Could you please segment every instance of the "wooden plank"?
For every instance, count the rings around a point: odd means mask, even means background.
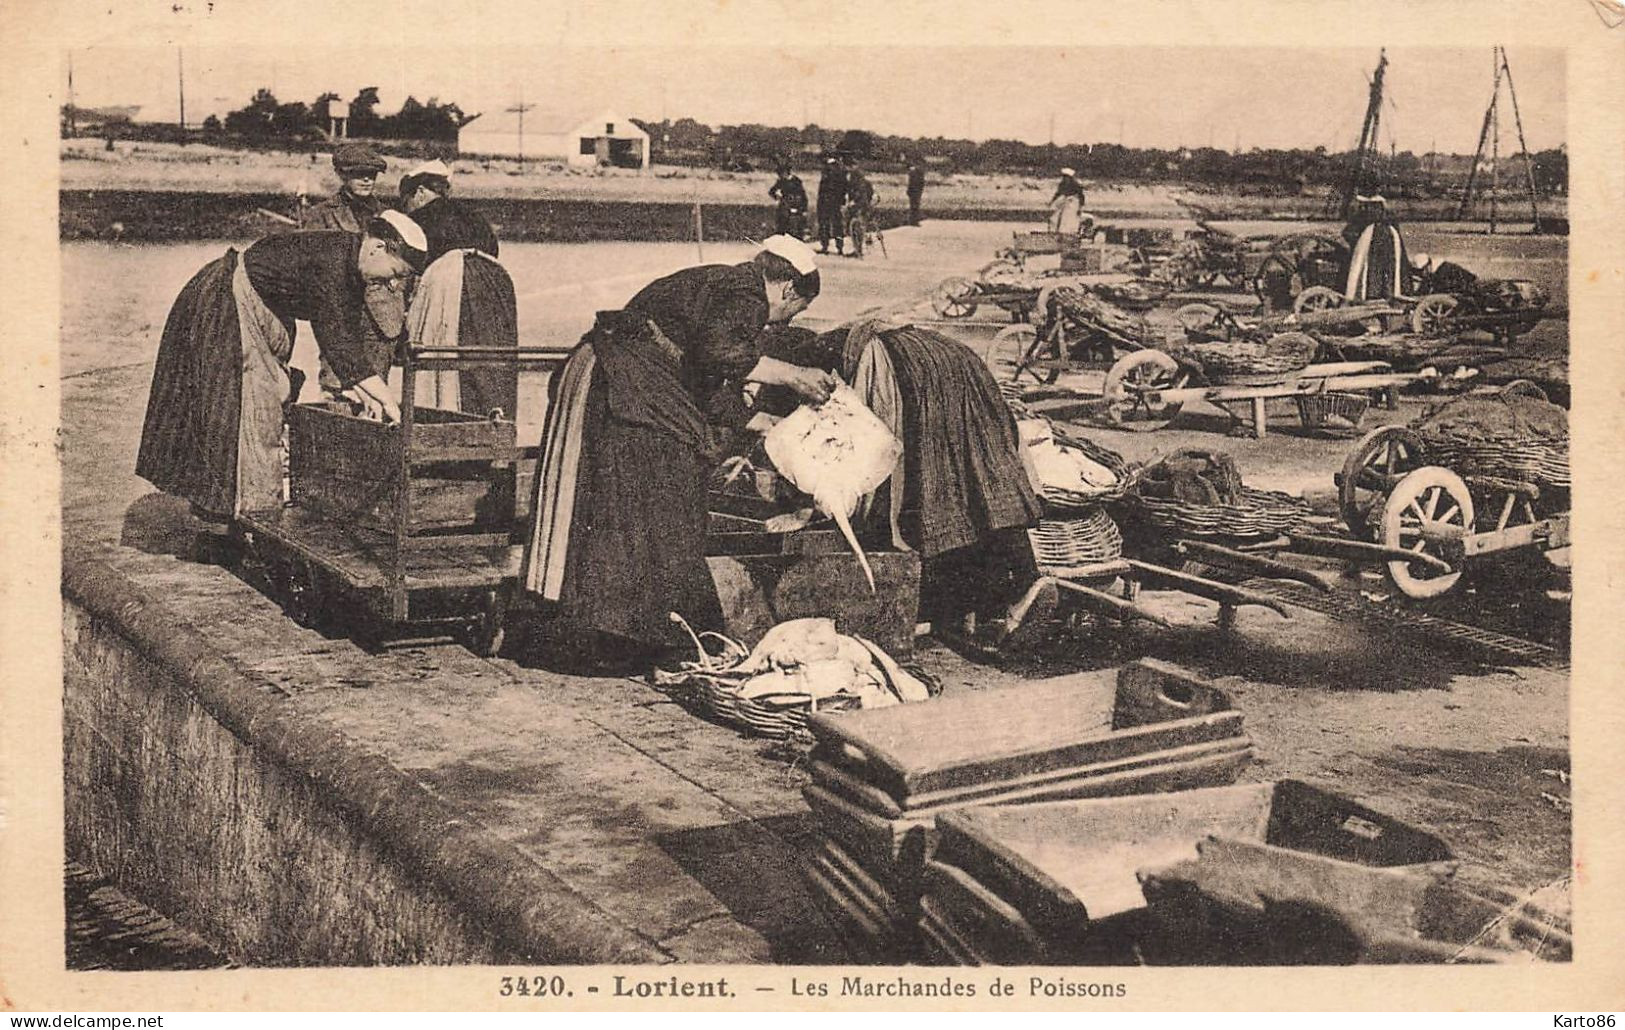
[[[1232,605],[1252,605],[1268,608],[1287,618],[1291,618],[1291,613],[1281,602],[1260,593],[1206,579],[1202,577],[1126,558],[1137,578],[1173,587],[1182,591]]]
[[[909,798],[905,813],[908,818],[932,817],[970,805],[1007,803],[1012,800],[1055,799],[1081,795],[1092,781],[1134,773],[1148,772],[1164,766],[1225,759],[1250,751],[1250,739],[1232,730],[1240,726],[1240,713],[1224,713],[1235,718],[1222,721],[1210,727],[1211,738],[1189,744],[1115,756],[1101,762],[1025,775],[968,787],[916,795]]]
[[[938,916],[959,929],[963,937],[975,941],[979,948],[1002,964],[1024,965],[1047,964],[1051,957],[1048,943],[1022,915],[1019,911],[960,869],[934,861],[927,861],[922,874],[923,900],[928,899],[937,911]]]

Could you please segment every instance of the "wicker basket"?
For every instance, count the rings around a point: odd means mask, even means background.
[[[1047,567],[1072,567],[1112,561],[1121,556],[1122,536],[1115,522],[1104,509],[1097,507],[1078,517],[1041,520],[1037,528],[1028,531],[1037,564]]]
[[[1349,432],[1356,430],[1370,405],[1370,399],[1364,395],[1334,391],[1311,394],[1295,397],[1303,425],[1310,429],[1334,429]],[[1345,420],[1348,426],[1337,426],[1330,421],[1334,418]]]
[[[1192,343],[1181,349],[1181,353],[1200,367],[1207,378],[1215,384],[1258,384],[1285,378],[1302,371],[1310,364],[1319,346],[1312,337],[1302,333],[1281,333],[1264,342],[1243,340],[1220,342]]]
[[[1251,539],[1275,536],[1301,528],[1311,514],[1309,506],[1302,499],[1285,493],[1243,487],[1235,504],[1200,504],[1169,498],[1149,498],[1130,492],[1120,504],[1125,517],[1172,534],[1191,536]]]
[[[1112,486],[1086,492],[1046,485],[1040,493],[1046,511],[1061,518],[1070,518],[1081,514],[1086,515],[1097,510],[1099,506],[1122,498],[1134,481],[1129,463],[1118,454],[1084,437],[1070,434],[1050,421],[1053,438],[1059,448],[1077,450],[1092,461],[1112,471],[1116,478]]]
[[[1552,440],[1530,437],[1490,439],[1465,439],[1436,432],[1422,432],[1427,460],[1467,476],[1479,475],[1497,478],[1522,480],[1557,489],[1567,489],[1571,486],[1568,439]]]
[[[696,713],[754,735],[772,739],[790,739],[810,742],[811,734],[807,727],[807,716],[815,710],[825,712],[850,710],[859,706],[857,698],[839,695],[825,700],[815,708],[811,698],[798,698],[784,702],[746,697],[739,693],[736,683],[724,675],[691,672],[677,679],[656,682],[658,687]]]

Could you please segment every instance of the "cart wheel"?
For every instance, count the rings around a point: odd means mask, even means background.
[[[940,317],[956,319],[969,317],[978,309],[974,297],[977,288],[971,280],[961,277],[951,277],[940,282],[934,290],[931,299],[932,308]]]
[[[1220,324],[1221,309],[1215,305],[1199,302],[1193,302],[1181,306],[1174,313],[1175,319],[1187,334],[1201,336],[1208,339],[1227,338],[1228,334]]]
[[[1402,478],[1424,465],[1423,447],[1420,437],[1406,426],[1389,425],[1373,430],[1362,437],[1345,461],[1337,479],[1341,515],[1350,532],[1358,539],[1372,541],[1375,535],[1368,515],[1377,499],[1389,494]]]
[[[1506,384],[1499,389],[1499,394],[1504,397],[1531,397],[1544,402],[1550,401],[1548,395],[1538,384],[1526,379],[1517,379]]]
[[[1298,294],[1293,303],[1293,311],[1297,314],[1325,310],[1342,306],[1345,300],[1344,296],[1334,289],[1323,286],[1310,286]]]
[[[1041,341],[1037,328],[1029,324],[1016,324],[1001,329],[995,336],[986,353],[986,362],[996,380],[1018,383],[1025,381],[1050,384],[1058,380],[1060,372],[1053,349]],[[1038,361],[1047,361],[1048,365],[1038,365]]]
[[[1425,466],[1404,477],[1385,501],[1382,516],[1382,543],[1423,553],[1448,561],[1454,560],[1446,547],[1422,535],[1424,528],[1467,536],[1474,530],[1475,517],[1471,495],[1464,481],[1452,471],[1436,466]],[[1448,592],[1461,578],[1460,567],[1445,574],[1404,561],[1387,562],[1388,577],[1407,598],[1422,599],[1436,597]]]
[[[1149,431],[1164,427],[1177,416],[1183,404],[1179,401],[1153,403],[1148,395],[1153,392],[1184,387],[1190,381],[1190,372],[1163,351],[1147,349],[1125,355],[1113,364],[1107,373],[1102,394],[1108,403],[1106,410],[1112,421],[1132,429]]]
[[[1448,294],[1431,294],[1422,298],[1411,312],[1411,328],[1418,334],[1428,336],[1442,336],[1450,331],[1452,315],[1459,305],[1457,298]]]

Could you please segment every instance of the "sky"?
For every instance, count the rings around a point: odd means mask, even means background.
[[[1387,25],[1368,17],[1329,33],[1305,13],[1325,12],[1335,25],[1336,3],[1168,8],[1148,0],[1132,8],[1142,15],[1177,9],[1182,17],[1159,26],[1115,26],[1123,6],[1070,4],[1058,14],[1022,0],[980,5],[894,0],[884,22],[868,7],[840,0],[725,0],[667,5],[643,1],[471,0],[416,10],[403,0],[368,9],[284,0],[275,5],[228,0],[106,7],[73,0],[84,12],[63,35],[62,94],[71,54],[76,104],[140,104],[143,120],[177,119],[179,64],[184,64],[188,121],[242,107],[260,86],[287,102],[378,85],[386,114],[410,94],[493,114],[518,101],[594,114],[606,109],[641,119],[688,116],[713,125],[747,122],[868,129],[882,133],[1076,143],[1119,141],[1131,146],[1352,147],[1358,139],[1369,75],[1384,45],[1390,60],[1382,146],[1472,153],[1491,93],[1494,42],[1505,40],[1531,150],[1566,142],[1565,52],[1518,28],[1515,3],[1462,25],[1471,46],[1417,47],[1409,42],[1439,35],[1410,27],[1397,7]],[[1209,37],[1240,39],[1252,45],[1145,46],[1118,42],[1151,38],[1188,44]],[[1256,45],[1303,36],[1359,42],[1345,47]],[[1194,12],[1260,10],[1267,17],[1230,17],[1205,27]],[[1516,140],[1509,100],[1503,99],[1503,147]],[[253,16],[271,8],[288,15],[270,24]],[[182,25],[146,12],[171,9]]]

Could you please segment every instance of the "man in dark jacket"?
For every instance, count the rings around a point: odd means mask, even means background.
[[[806,237],[808,199],[803,183],[793,172],[788,164],[781,163],[778,167],[778,177],[768,194],[777,200],[776,232],[800,240]]]
[[[844,228],[842,212],[847,199],[847,181],[845,171],[834,155],[826,157],[819,184],[817,211],[820,253],[827,254],[830,240],[834,239],[838,254],[844,253]]]
[[[377,177],[386,169],[386,161],[369,146],[358,143],[345,143],[335,150],[331,162],[342,183],[334,197],[305,210],[299,227],[308,230],[338,230],[360,234],[372,220],[383,213],[385,205],[375,192]],[[387,369],[389,358],[403,333],[406,307],[404,280],[366,283],[365,303],[369,316],[363,327],[367,348]],[[327,397],[336,398],[343,392],[340,381],[324,356],[320,364],[319,382]]]
[[[925,181],[925,168],[922,161],[917,157],[909,163],[907,183],[907,196],[910,210],[909,217],[909,225],[914,226],[920,225],[921,209],[921,203]]]
[[[385,204],[375,195],[376,179],[386,168],[385,160],[365,144],[348,143],[336,148],[331,162],[342,183],[334,197],[310,208],[303,215],[299,228],[313,230],[339,230],[360,233],[371,220],[382,213]]]

